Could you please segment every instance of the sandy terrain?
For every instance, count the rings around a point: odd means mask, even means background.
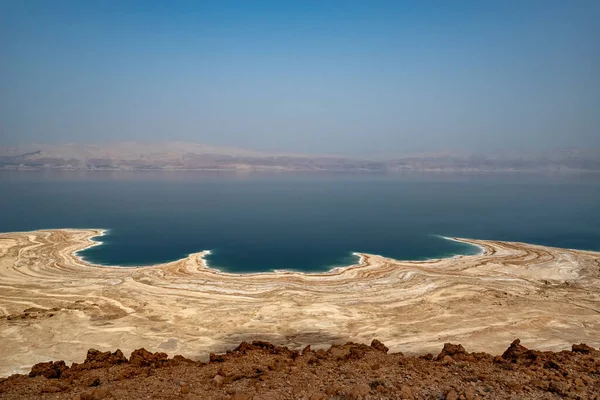
[[[90,245],[90,238],[101,231],[72,229],[0,234],[0,376],[28,372],[33,364],[48,360],[83,361],[87,349],[112,350],[119,348],[127,354],[139,347],[205,360],[209,353],[232,348],[242,341],[264,340],[298,349],[310,343],[313,349],[347,341],[369,343],[376,337],[394,352],[415,353],[437,353],[444,342],[461,343],[470,350],[500,354],[514,338],[519,337],[526,346],[542,350],[563,350],[580,341],[597,348],[600,340],[600,253],[560,249],[519,243],[463,240],[484,247],[484,254],[423,262],[402,262],[378,256],[364,254],[360,265],[324,274],[281,273],[239,275],[220,273],[205,267],[200,252],[175,262],[143,268],[111,268],[90,265],[78,259],[72,252]]]

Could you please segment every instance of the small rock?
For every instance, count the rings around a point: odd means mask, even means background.
[[[594,352],[594,348],[591,347],[583,343],[579,344],[573,344],[572,347],[572,351],[575,352],[586,354],[588,354]]]
[[[225,360],[223,356],[224,355],[218,355],[214,353],[210,353],[209,358],[210,362],[215,363],[220,362],[224,362]]]
[[[452,389],[446,393],[445,400],[458,400],[459,398],[458,393],[453,389]]]
[[[369,394],[371,389],[369,385],[365,384],[360,384],[356,386],[349,390],[348,394],[350,398],[357,399],[361,399],[368,395]]]
[[[472,400],[476,398],[477,392],[475,388],[473,387],[469,387],[465,390],[464,395],[466,400]]]
[[[100,379],[97,377],[91,377],[86,384],[87,386],[94,387],[99,386],[101,383]]]
[[[464,348],[461,344],[456,345],[451,343],[445,343],[443,348],[439,355],[435,358],[438,360],[442,360],[446,355],[452,356],[459,355],[464,355],[468,354]]]
[[[520,339],[516,338],[509,347],[502,355],[502,359],[511,361],[516,362],[520,358],[524,356],[528,351],[528,349],[520,344]]]
[[[404,400],[414,400],[414,396],[411,389],[408,385],[402,385],[400,388],[400,392],[399,394],[401,399]]]
[[[224,382],[224,380],[223,376],[219,375],[216,375],[213,379],[214,384],[216,384],[218,386],[222,386]]]
[[[186,394],[190,393],[190,388],[188,384],[182,384],[180,389],[180,393],[182,394]]]
[[[108,397],[109,393],[106,389],[102,388],[97,388],[99,389],[95,389],[92,393],[94,400],[101,400],[107,397]]]
[[[133,351],[130,357],[129,362],[133,365],[140,367],[144,366],[157,367],[167,362],[168,356],[166,353],[162,353],[158,352],[156,353],[152,353],[143,348]],[[118,357],[118,355],[115,356]]]
[[[329,396],[335,396],[337,393],[337,388],[334,386],[329,386],[325,389],[325,393]]]
[[[373,339],[372,344],[371,342],[371,347],[375,349],[383,352],[386,353],[389,351],[388,347],[386,347],[383,343],[376,339]]]
[[[455,363],[454,359],[450,356],[449,355],[445,355],[441,360],[442,365],[451,365]]]

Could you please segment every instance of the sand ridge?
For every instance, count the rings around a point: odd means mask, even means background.
[[[401,261],[362,253],[360,264],[319,274],[288,272],[252,274],[228,274],[206,267],[200,252],[174,262],[140,268],[100,267],[81,260],[73,253],[95,243],[90,239],[100,234],[101,230],[62,229],[0,234],[0,376],[27,371],[36,363],[53,359],[79,362],[89,347],[105,350],[120,348],[126,353],[141,347],[199,359],[234,346],[242,341],[265,340],[298,349],[309,343],[315,348],[348,341],[366,343],[377,337],[393,350],[408,353],[437,352],[443,342],[459,342],[473,350],[498,353],[516,337],[540,350],[561,350],[581,341],[595,347],[600,345],[600,253],[509,242],[457,239],[481,247],[483,254],[425,261]]]

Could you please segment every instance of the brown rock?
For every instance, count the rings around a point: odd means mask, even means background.
[[[259,348],[269,350],[274,350],[276,346],[271,343],[264,341],[258,341],[258,340],[252,342],[252,345]]]
[[[152,353],[142,348],[134,351],[131,355],[129,361],[131,364],[139,367],[144,366],[154,367],[155,368],[166,364],[168,358],[167,354],[159,352],[155,353]]]
[[[468,387],[464,392],[465,399],[468,400],[472,400],[476,398],[477,394],[477,390],[473,387]]]
[[[502,358],[509,361],[516,362],[520,358],[524,356],[528,351],[528,349],[520,344],[520,339],[515,339],[511,344],[507,350],[502,354]]]
[[[451,389],[451,390],[447,392],[445,396],[445,400],[458,400],[459,398],[459,396],[457,392],[453,389]]]
[[[109,393],[106,389],[102,388],[98,388],[94,390],[93,390],[91,394],[93,400],[101,400],[106,398],[107,396],[108,398]]]
[[[572,347],[572,351],[575,352],[587,354],[592,353],[596,350],[595,349],[583,343],[579,344],[573,344]]]
[[[412,392],[412,389],[407,385],[401,385],[400,388],[400,399],[405,400],[414,400],[414,396]]]
[[[196,362],[180,355],[176,355],[170,360],[169,361],[169,365],[176,366],[186,364],[196,364]]]
[[[255,348],[254,346],[250,344],[245,341],[242,342],[242,343],[233,350],[233,352],[240,352],[244,354],[245,354],[249,351]]]
[[[366,356],[367,352],[370,348],[370,347],[363,345],[356,345],[358,346],[354,346],[349,349],[349,354],[347,355],[347,359],[352,360],[357,360],[362,358]]]
[[[183,394],[189,394],[190,392],[190,386],[187,384],[182,384],[180,388],[180,393]]]
[[[326,400],[327,398],[327,396],[323,394],[319,393],[313,393],[309,398],[309,400]]]
[[[365,384],[360,384],[355,386],[348,391],[348,396],[353,399],[361,399],[368,395],[369,394],[371,389],[369,385]]]
[[[436,358],[437,360],[441,360],[447,355],[457,359],[456,355],[463,354],[468,354],[462,345],[460,344],[457,345],[449,343],[445,343],[443,348],[442,350]]]
[[[218,386],[222,386],[224,382],[224,377],[218,374],[213,379],[213,383]]]
[[[101,366],[112,365],[128,362],[121,350],[119,349],[112,353],[108,351],[104,352],[101,352],[95,349],[89,349],[85,360],[83,364],[99,363],[103,363],[103,365]]]
[[[339,387],[331,385],[333,386],[329,386],[325,389],[325,393],[329,396],[334,396],[336,395],[338,391],[338,388]]]
[[[450,356],[449,355],[445,355],[441,360],[442,365],[451,365],[455,363],[454,359]]]
[[[311,351],[311,346],[309,345],[307,345],[302,351],[301,353],[303,356],[309,354]]]
[[[49,379],[53,379],[58,378],[62,375],[62,373],[69,369],[66,365],[64,361],[59,361],[51,362],[46,362],[35,364],[32,368],[29,374],[29,377],[43,376]]]
[[[92,376],[82,382],[87,386],[92,387],[96,387],[100,385],[101,383],[100,378],[96,377],[97,376]]]
[[[548,387],[548,391],[555,393],[556,393],[561,396],[567,396],[570,387],[567,383],[563,382],[557,382],[553,381],[552,383],[551,381]]]
[[[371,347],[375,349],[383,352],[386,353],[389,351],[388,347],[387,347],[377,339],[373,339],[372,344],[371,342]]]

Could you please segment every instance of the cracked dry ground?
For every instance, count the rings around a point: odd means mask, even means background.
[[[584,344],[574,345],[571,351],[544,352],[527,349],[516,339],[500,357],[484,353],[469,353],[461,345],[445,344],[439,355],[405,356],[401,353],[388,354],[387,346],[376,340],[370,346],[352,343],[333,346],[327,350],[312,351],[309,345],[301,352],[263,342],[244,343],[224,354],[210,354],[210,362],[200,362],[177,356],[169,359],[165,353],[151,353],[143,349],[135,350],[127,360],[119,349],[113,353],[89,349],[85,363],[68,366],[62,361],[36,364],[28,375],[14,375],[0,381],[0,399],[222,399],[242,400],[277,399],[449,399],[554,399],[559,398],[600,399],[600,351]]]

